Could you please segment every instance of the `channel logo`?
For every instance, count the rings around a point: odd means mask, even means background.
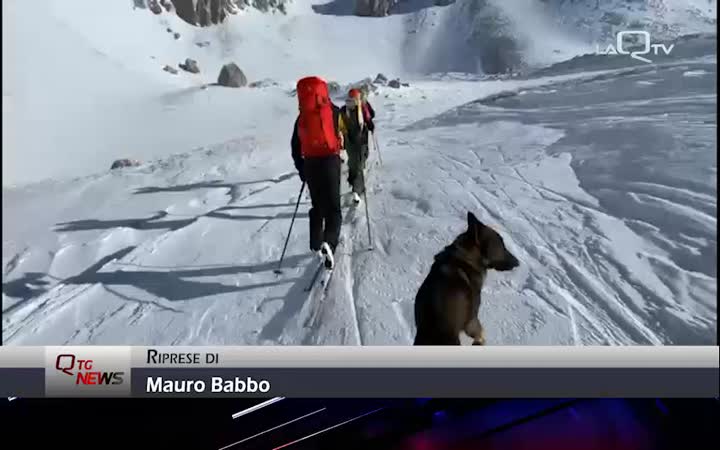
[[[55,346],[45,348],[45,381],[46,395],[51,397],[100,396],[126,396],[130,394],[132,382],[131,359],[131,348],[122,346]]]
[[[74,354],[67,353],[58,355],[55,362],[55,369],[69,376],[74,378],[74,385],[118,385],[124,382],[125,371],[103,371],[95,369],[95,364],[93,359],[80,359]]]

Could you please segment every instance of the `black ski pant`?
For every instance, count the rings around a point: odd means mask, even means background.
[[[352,188],[352,192],[362,195],[365,191],[365,168],[369,153],[369,148],[367,143],[351,143],[347,145],[348,161],[348,182]]]
[[[339,155],[327,156],[329,157],[305,158],[303,166],[303,173],[309,189],[312,205],[309,213],[310,227],[310,247],[313,252],[319,250],[323,242],[328,243],[333,251],[337,248],[342,220],[340,197],[341,161]]]

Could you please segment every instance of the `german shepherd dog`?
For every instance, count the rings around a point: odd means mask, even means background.
[[[478,313],[481,302],[481,290],[488,270],[509,271],[519,266],[519,261],[505,247],[502,237],[496,232],[479,221],[472,212],[467,212],[467,230],[458,236],[453,243],[436,255],[430,271],[417,293],[415,300],[415,321],[417,330],[414,345],[461,345],[459,333],[463,331],[473,339],[473,345],[484,345],[485,341],[483,328],[478,318]]]

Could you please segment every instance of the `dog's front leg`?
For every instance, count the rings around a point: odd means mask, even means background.
[[[477,317],[475,317],[466,325],[465,330],[466,334],[472,338],[473,338],[473,345],[485,345],[484,329],[483,328]]]

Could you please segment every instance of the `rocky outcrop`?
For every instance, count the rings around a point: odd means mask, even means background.
[[[487,45],[480,48],[480,58],[482,69],[485,74],[498,74],[507,73],[520,70],[524,67],[522,53],[516,40],[510,37],[504,36],[498,36],[492,42],[493,45]]]
[[[137,160],[131,159],[118,159],[112,163],[110,170],[114,170],[123,168],[128,167],[135,167],[141,165],[141,162]]]
[[[275,87],[279,85],[277,82],[271,79],[265,79],[257,81],[256,81],[249,84],[248,87],[253,88],[260,88]]]
[[[474,51],[483,73],[488,74],[499,74],[518,71],[524,69],[523,52],[527,37],[517,32],[506,13],[494,3],[486,0],[471,0],[458,5],[465,14],[472,18],[472,32],[469,37],[467,43]]]
[[[147,6],[153,13],[157,15],[162,13],[163,11],[162,7],[158,1],[156,0],[148,0]]]
[[[391,10],[400,0],[356,0],[355,7],[355,15],[369,17],[380,17],[387,16]]]
[[[265,12],[278,11],[282,13],[286,12],[285,5],[290,0],[166,0],[171,1],[178,16],[188,23],[194,25],[203,27],[222,23],[227,17],[238,13],[241,9],[252,8]]]
[[[167,65],[165,66],[164,66],[163,70],[174,75],[178,74],[179,73],[178,70],[171,66]]]
[[[380,73],[376,77],[372,84],[375,85],[386,86],[391,88],[398,89],[402,87],[409,87],[409,83],[405,83],[401,82],[399,78],[394,78],[396,79],[389,80],[384,74]]]
[[[248,82],[247,78],[240,68],[234,63],[230,63],[223,66],[218,77],[218,85],[228,87],[238,88],[247,86]]]
[[[236,12],[236,6],[232,0],[172,0],[177,15],[186,22],[198,26],[207,26],[220,23],[226,18],[228,14],[232,14]]]
[[[259,10],[263,12],[269,12],[277,10],[282,13],[286,13],[286,4],[289,2],[286,0],[239,0],[235,1],[242,7],[251,7]]]
[[[171,0],[133,0],[133,8],[149,9],[155,14],[163,14],[163,9],[167,12],[171,12],[174,8],[173,4]]]
[[[184,70],[188,72],[196,74],[201,72],[200,71],[197,61],[193,60],[194,59],[187,58],[185,62],[179,64],[179,67]]]

